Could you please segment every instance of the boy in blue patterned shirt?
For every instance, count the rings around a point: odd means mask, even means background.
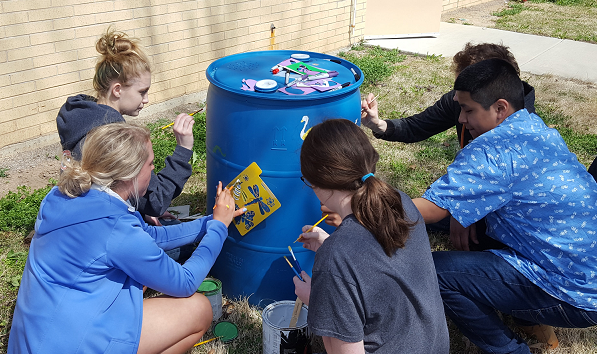
[[[528,345],[503,324],[495,310],[512,315],[518,324],[529,326],[541,324],[562,327],[586,327],[597,325],[597,242],[594,225],[597,218],[597,183],[569,150],[557,130],[548,128],[538,116],[524,109],[522,83],[511,65],[499,59],[490,59],[470,66],[461,72],[455,83],[456,98],[462,109],[460,119],[475,139],[460,152],[443,177],[434,182],[422,197],[414,200],[426,223],[435,222],[450,214],[465,228],[486,216],[487,234],[508,246],[504,249],[481,252],[464,252],[456,251],[434,252],[434,260],[443,301],[446,312],[468,338],[485,352],[498,353],[530,353]],[[557,346],[557,338],[552,345]]]

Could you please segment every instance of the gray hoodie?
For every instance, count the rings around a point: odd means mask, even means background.
[[[88,132],[95,127],[116,122],[126,122],[121,114],[111,107],[97,103],[94,97],[83,94],[68,97],[66,102],[61,108],[56,119],[58,132],[63,150],[70,150],[73,157],[77,160],[81,160],[81,149]],[[173,154],[165,159],[165,167],[157,175],[153,173],[146,193],[139,201],[138,210],[143,214],[154,216],[160,216],[165,212],[172,200],[180,194],[184,185],[192,173],[192,167],[189,163],[192,156],[192,151],[177,145]]]

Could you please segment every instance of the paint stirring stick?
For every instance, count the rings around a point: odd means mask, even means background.
[[[291,263],[287,258],[285,255],[284,258],[286,260],[293,271],[301,281],[304,281],[300,274],[298,273]]]
[[[465,126],[464,123],[462,127],[461,136],[460,144],[461,150],[464,146],[464,138],[465,130]]]
[[[314,228],[315,227],[320,223],[326,218],[327,218],[329,214],[327,214],[324,216],[309,229],[305,232],[307,233],[311,232]],[[300,237],[292,243],[295,243],[301,239],[301,236],[298,236]]]
[[[302,308],[303,303],[297,296],[293,310],[292,316],[291,319],[289,326],[289,328],[293,328],[296,327],[296,323],[297,323],[300,312]]]
[[[294,254],[291,247],[289,245],[288,248],[296,265],[297,270],[300,274],[302,271],[302,270],[299,263]]]

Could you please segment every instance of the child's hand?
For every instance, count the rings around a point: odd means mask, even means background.
[[[455,249],[463,251],[470,251],[469,242],[472,242],[478,245],[478,241],[476,233],[476,224],[471,225],[468,227],[463,227],[457,220],[450,216],[450,238]]]
[[[218,220],[222,222],[227,226],[231,223],[233,218],[243,214],[246,210],[246,208],[240,209],[235,211],[235,202],[230,192],[227,188],[222,189],[222,182],[220,181],[218,185],[216,201],[213,214],[213,219]]]
[[[305,280],[302,281],[296,276],[293,277],[293,281],[295,286],[295,293],[300,300],[307,306],[309,305],[310,292],[311,288],[311,279],[305,271],[301,271],[301,277]]]
[[[313,228],[312,232],[305,232],[310,229],[312,225],[305,225],[302,230],[304,231],[300,236],[298,242],[302,242],[304,248],[309,249],[316,252],[317,250],[330,235],[322,229],[318,227]]]
[[[331,226],[337,227],[341,224],[342,220],[339,214],[333,211],[324,205],[323,204],[321,205],[322,217],[327,214],[328,216],[324,221],[326,222],[325,223]]]
[[[387,128],[387,124],[384,120],[380,120],[378,116],[378,111],[377,100],[373,101],[374,97],[375,96],[370,92],[366,99],[361,102],[361,123],[372,130],[376,133],[384,133]]]
[[[193,126],[195,122],[192,116],[184,113],[180,113],[176,118],[173,127],[173,131],[176,138],[177,144],[189,150],[193,149],[194,140],[193,133]]]

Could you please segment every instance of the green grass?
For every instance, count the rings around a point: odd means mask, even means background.
[[[510,16],[518,14],[524,10],[524,5],[520,3],[508,3],[507,8],[502,10],[498,12],[493,12],[493,16],[501,17],[506,16]]]
[[[592,43],[597,43],[597,28],[594,21],[597,16],[597,0],[559,0],[555,1],[543,0],[532,0],[525,3],[508,3],[507,8],[492,14],[499,17],[494,28],[505,30],[571,40],[582,41]]]
[[[155,156],[154,160],[155,170],[156,173],[165,167],[165,159],[173,153],[177,144],[172,128],[161,129],[172,122],[163,118],[155,122],[146,124],[151,133],[151,139]],[[205,171],[206,149],[205,139],[206,137],[206,116],[205,112],[194,114],[195,123],[193,127],[194,144],[193,147],[193,156],[191,162],[194,172]]]
[[[379,99],[380,117],[385,118],[403,118],[422,111],[451,89],[454,78],[449,69],[451,59],[438,56],[423,56],[405,55],[397,51],[387,51],[374,47],[366,47],[361,43],[341,56],[348,58],[357,58],[367,64],[362,69],[369,80],[367,86],[362,86],[361,93],[383,94]],[[373,138],[367,129],[372,142],[380,154],[376,175],[414,198],[420,196],[431,183],[445,173],[447,167],[453,160],[459,149],[455,128],[418,143],[408,144],[383,141]],[[0,199],[0,228],[5,222],[9,231],[0,231],[0,265],[4,268],[0,275],[0,352],[6,349],[7,334],[27,251],[22,241],[24,235],[32,229],[39,203],[48,190],[33,191],[20,187],[17,191]],[[558,104],[558,100],[548,102],[542,101],[539,90],[536,105],[538,113],[547,124],[558,129],[573,152],[578,156],[580,161],[588,166],[597,152],[597,138],[571,123],[571,117],[567,112],[569,104]],[[213,349],[215,354],[228,353],[251,353],[261,352],[261,321],[258,309],[248,305],[246,299],[239,299],[234,302],[235,310],[227,319],[239,327],[241,336],[229,344],[212,342],[191,351],[196,354],[206,354]],[[198,114],[195,118],[194,135],[195,139],[193,168],[194,172],[181,195],[172,203],[176,205],[190,204],[192,213],[205,212],[206,187],[205,182],[205,114]],[[563,348],[552,353],[594,353],[597,336],[595,329],[556,329]],[[176,144],[171,128],[161,130],[169,121],[164,120],[148,125],[152,133],[156,166],[173,151]],[[474,347],[468,350],[460,332],[451,325],[450,330],[452,346],[451,353],[475,353]],[[444,233],[429,233],[433,250],[447,250],[451,248]],[[568,95],[566,100],[578,102],[587,98]],[[212,338],[209,332],[203,339]]]
[[[33,229],[38,210],[42,200],[57,181],[51,180],[48,186],[32,191],[28,186],[22,186],[18,187],[16,192],[9,191],[5,196],[0,199],[0,231],[12,231],[25,233]]]
[[[364,77],[363,87],[368,87],[378,84],[389,77],[394,73],[394,64],[404,61],[406,57],[405,55],[400,53],[397,49],[391,50],[385,50],[380,47],[365,47],[361,44],[353,47],[353,51],[339,53],[340,56],[356,65],[362,70]]]
[[[9,176],[8,175],[9,168],[0,168],[0,178],[4,178]]]

